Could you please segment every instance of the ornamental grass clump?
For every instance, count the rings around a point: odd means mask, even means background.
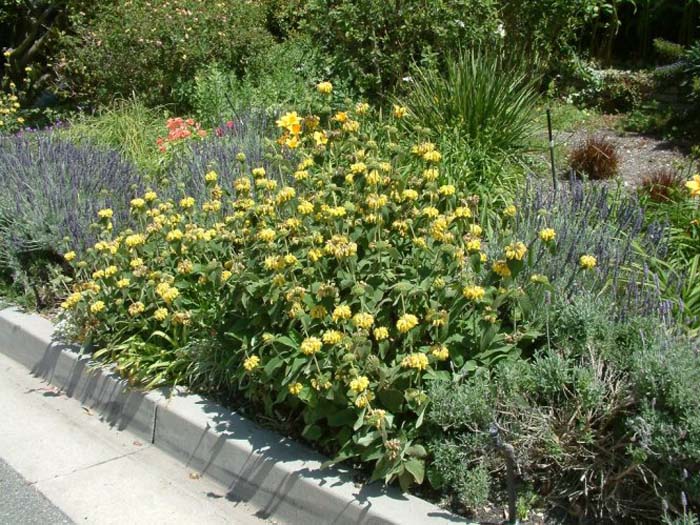
[[[431,69],[417,69],[415,83],[406,98],[406,104],[418,121],[453,141],[460,140],[488,152],[492,155],[515,153],[525,149],[534,130],[533,117],[538,102],[537,79],[533,74],[533,68],[526,66],[534,60],[523,56],[512,58],[507,55],[505,50],[485,48],[460,53],[448,62],[444,73]]]
[[[240,172],[222,175],[214,165],[203,175],[207,198],[201,202],[188,194],[166,199],[156,187],[131,201],[131,229],[111,228],[109,218],[100,218],[102,234],[85,258],[72,261],[77,274],[72,294],[62,305],[78,339],[101,349],[95,354],[114,361],[123,373],[135,381],[158,384],[188,381],[193,387],[216,384],[274,420],[284,417],[297,427],[293,430],[339,461],[351,459],[369,466],[372,479],[397,480],[404,488],[423,481],[428,451],[424,448],[423,419],[429,400],[426,387],[434,380],[454,380],[505,359],[514,359],[540,335],[524,323],[529,297],[548,285],[546,279],[527,279],[540,244],[556,251],[556,246],[533,231],[516,237],[511,223],[488,231],[480,224],[476,198],[464,192],[460,182],[441,179],[441,152],[429,141],[407,144],[395,130],[407,112],[398,106],[386,122],[368,122],[369,106],[361,104],[343,111],[308,113],[290,111],[276,121],[279,132],[273,166],[246,163]],[[579,253],[571,271],[584,274],[599,272],[593,254]],[[332,90],[318,90],[324,108]]]
[[[668,167],[661,167],[653,170],[644,176],[639,188],[639,192],[644,196],[648,196],[652,201],[662,203],[671,201],[674,197],[678,195],[683,185],[683,180],[681,175],[678,170]]]
[[[605,180],[613,178],[617,175],[619,161],[619,157],[615,145],[608,139],[602,136],[592,135],[589,136],[579,144],[575,145],[569,155],[569,163],[572,169],[577,173],[584,174],[593,180]]]

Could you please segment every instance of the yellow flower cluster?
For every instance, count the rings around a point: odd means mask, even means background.
[[[586,270],[593,269],[597,264],[597,260],[594,256],[590,255],[582,255],[579,260],[580,267]]]
[[[259,356],[255,355],[249,357],[245,359],[243,363],[243,367],[247,372],[251,372],[257,368],[258,368],[260,364],[260,360]]]
[[[357,254],[357,243],[350,241],[345,235],[332,235],[334,236],[326,241],[324,249],[327,254],[332,255],[338,259],[348,258]]]
[[[470,285],[465,287],[463,291],[463,296],[467,299],[474,302],[479,301],[484,298],[485,294],[485,290],[483,287],[475,285]]]
[[[105,310],[105,304],[103,301],[99,300],[97,301],[96,301],[90,305],[90,312],[94,314],[97,314]]]
[[[330,345],[334,345],[340,343],[343,338],[343,333],[337,330],[328,330],[324,332],[322,337],[323,343]]]
[[[368,313],[363,312],[355,315],[352,320],[355,326],[361,329],[369,329],[373,325],[374,321],[374,317]]]
[[[364,392],[368,387],[370,382],[367,376],[361,376],[354,379],[350,381],[350,388],[353,392],[360,393]]]
[[[508,260],[513,260],[522,261],[527,252],[527,248],[524,243],[520,242],[515,242],[510,244],[505,247],[505,255]]]
[[[388,339],[389,335],[389,333],[388,328],[384,327],[378,327],[373,330],[373,334],[376,340],[378,341],[382,341]]]
[[[305,355],[309,356],[313,355],[317,353],[321,350],[322,346],[322,341],[315,337],[308,337],[301,343],[300,348],[301,352]]]
[[[539,231],[539,237],[543,242],[550,242],[554,240],[556,236],[556,233],[554,229],[550,228],[545,228]]]
[[[417,326],[419,322],[418,318],[412,314],[403,314],[399,319],[396,324],[397,330],[402,333],[405,333],[411,330]]]
[[[351,318],[352,314],[350,307],[346,305],[339,305],[334,308],[332,315],[333,322],[338,322],[342,320],[346,320]]]
[[[422,353],[418,352],[416,353],[412,353],[403,358],[401,366],[405,368],[410,368],[418,370],[425,370],[429,365],[429,361],[427,356]]]
[[[74,308],[81,300],[83,296],[81,292],[74,292],[67,297],[66,300],[61,303],[61,309],[68,310]]]
[[[133,317],[137,316],[144,312],[145,308],[145,306],[142,302],[138,301],[138,302],[133,303],[129,306],[128,311],[129,315]]]
[[[167,282],[160,282],[156,287],[156,294],[162,298],[167,304],[171,303],[179,296],[179,292],[177,288],[173,287]]]
[[[439,344],[431,346],[431,354],[439,361],[446,361],[449,357],[449,350],[447,346],[443,344]]]

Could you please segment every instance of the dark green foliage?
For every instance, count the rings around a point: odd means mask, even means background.
[[[93,101],[108,102],[117,97],[129,97],[135,92],[151,103],[171,102],[173,92],[181,83],[190,81],[198,69],[214,61],[241,74],[252,58],[263,52],[274,40],[265,28],[265,12],[259,3],[231,0],[177,0],[169,3],[119,0],[102,4],[93,16],[73,15],[73,33],[63,37],[61,54],[56,65],[59,87],[69,98]]]
[[[443,60],[454,49],[498,40],[497,2],[493,0],[446,0],[438,2],[426,2],[422,0],[311,0],[306,2],[300,20],[301,30],[333,57],[333,76],[348,79],[358,88],[371,94],[382,93],[394,87],[407,75],[412,62],[445,64]]]
[[[599,6],[601,2],[594,0],[524,0],[514,1],[500,0],[501,9],[509,39],[530,50],[539,53],[550,66],[557,68],[561,59],[572,55],[587,24],[596,19],[600,14]]]
[[[0,76],[5,76],[7,80],[20,84],[26,75],[25,68],[29,66],[35,69],[35,76],[38,81],[33,87],[31,95],[36,96],[40,90],[46,88],[46,63],[52,57],[60,32],[66,30],[70,13],[91,10],[93,3],[85,0],[0,0],[0,51],[11,50],[11,55],[5,60],[0,60]]]
[[[674,62],[680,60],[685,51],[683,46],[677,43],[666,40],[662,38],[655,38],[653,42],[654,51],[662,61],[667,61]]]

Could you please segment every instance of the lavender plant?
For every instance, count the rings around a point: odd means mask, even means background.
[[[4,190],[0,203],[0,264],[12,266],[20,255],[43,251],[52,252],[69,249],[63,239],[71,237],[71,249],[79,253],[95,242],[97,233],[91,226],[99,209],[108,208],[113,210],[115,222],[128,225],[128,210],[130,197],[136,192],[144,190],[140,173],[115,152],[102,150],[88,145],[77,146],[48,134],[33,134],[0,138],[0,185]]]
[[[533,267],[566,296],[570,296],[584,289],[597,293],[611,293],[619,307],[618,315],[623,316],[632,310],[640,314],[659,314],[670,319],[671,305],[661,298],[662,292],[658,279],[647,267],[640,252],[662,259],[668,247],[664,226],[658,223],[647,224],[644,219],[644,211],[635,197],[602,185],[588,185],[573,177],[567,182],[554,191],[551,186],[530,180],[518,200],[518,215],[513,219],[516,236],[524,237],[538,231],[541,237],[545,230],[553,230],[554,236],[550,244],[539,244],[530,255],[537,261]],[[595,272],[577,272],[577,264],[583,254],[590,254],[596,258]]]
[[[195,143],[175,156],[169,164],[165,172],[166,188],[160,192],[165,196],[178,197],[184,194],[195,197],[200,201],[206,200],[208,194],[204,179],[207,172],[213,169],[221,175],[221,187],[233,193],[232,181],[242,176],[247,176],[245,165],[263,167],[270,177],[281,181],[281,175],[275,167],[276,163],[268,151],[269,138],[274,132],[274,118],[262,110],[249,109],[241,112],[231,120],[220,124],[207,139]]]

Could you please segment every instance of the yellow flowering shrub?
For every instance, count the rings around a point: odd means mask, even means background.
[[[273,416],[277,405],[302,416],[302,436],[337,454],[336,460],[352,458],[374,464],[373,478],[398,479],[403,487],[422,480],[427,452],[421,443],[422,419],[429,402],[426,384],[519,355],[521,343],[537,335],[530,332],[519,309],[531,290],[548,286],[546,280],[517,279],[525,265],[530,265],[533,243],[556,245],[554,232],[532,232],[531,240],[511,238],[507,229],[491,233],[479,224],[477,200],[463,192],[459,181],[444,180],[440,173],[441,154],[432,143],[422,142],[404,147],[365,119],[370,108],[362,104],[331,115],[284,114],[278,119],[281,180],[270,178],[261,166],[248,166],[246,175],[223,188],[215,170],[206,174],[207,197],[202,203],[187,194],[173,200],[160,200],[157,187],[132,202],[131,213],[136,229],[117,232],[105,226],[110,212],[102,212],[103,236],[84,261],[71,261],[77,273],[74,291],[62,305],[80,336],[103,348],[102,353],[118,361],[126,341],[147,341],[175,354],[194,339],[218,340],[226,350],[226,358],[217,365],[230,386]],[[318,85],[318,96],[330,97],[332,85]],[[397,106],[388,119],[402,119],[406,112]]]

